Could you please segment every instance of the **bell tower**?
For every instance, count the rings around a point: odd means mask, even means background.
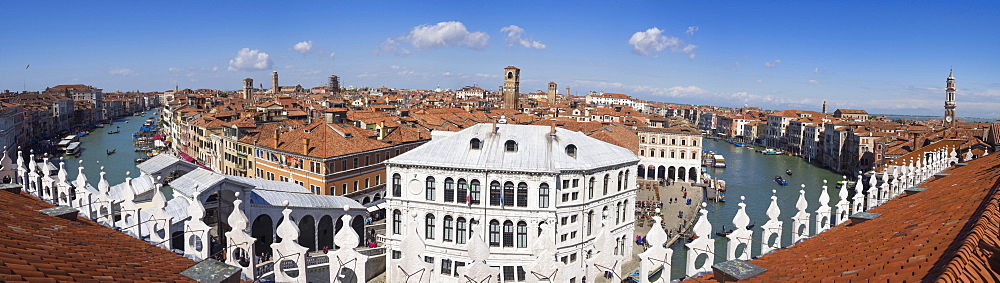
[[[554,82],[549,82],[548,85],[547,99],[549,103],[554,103],[556,102],[557,92],[557,84]]]
[[[955,79],[953,76],[953,71],[950,71],[949,75],[946,81],[946,98],[944,108],[945,108],[944,119],[946,125],[953,124],[956,118],[955,115],[956,102],[955,104],[955,94],[956,90],[955,85]]]
[[[509,66],[504,69],[504,81],[502,99],[502,109],[519,109],[518,101],[519,99],[519,75],[520,69],[513,66]]]

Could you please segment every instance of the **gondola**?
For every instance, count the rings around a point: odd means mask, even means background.
[[[774,181],[780,185],[783,186],[787,186],[788,184],[784,179],[779,176],[775,176]]]

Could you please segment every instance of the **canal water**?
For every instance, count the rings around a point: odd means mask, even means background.
[[[808,163],[803,158],[781,155],[764,155],[749,148],[737,147],[725,141],[705,139],[704,150],[724,155],[727,168],[709,168],[707,172],[715,178],[725,180],[727,187],[726,202],[707,201],[708,218],[713,227],[712,237],[716,238],[715,255],[711,260],[716,263],[725,261],[726,251],[726,238],[713,235],[725,225],[727,230],[735,228],[732,223],[737,211],[741,196],[745,196],[746,212],[751,220],[754,241],[751,246],[751,256],[760,255],[759,243],[762,233],[762,225],[768,220],[766,212],[771,200],[772,190],[776,191],[777,201],[780,212],[779,219],[783,224],[781,247],[790,246],[792,237],[791,219],[797,212],[795,207],[801,186],[805,184],[805,195],[808,205],[806,211],[811,214],[811,221],[815,221],[815,212],[819,205],[819,193],[835,192],[828,204],[831,208],[839,201],[837,181],[843,180],[841,176]],[[684,276],[683,272],[686,262],[686,251],[683,245],[685,241],[679,241],[672,246],[674,253],[671,279],[675,279]],[[774,176],[781,176],[788,182],[788,186],[780,186],[774,180]],[[828,180],[828,192],[822,191],[823,180]],[[810,224],[810,236],[815,233],[814,224]],[[789,176],[785,174],[785,170],[792,170],[793,175]]]
[[[153,117],[155,121],[159,118],[157,109],[155,109],[144,112],[144,116],[131,116],[118,119],[103,128],[96,128],[88,135],[80,138],[82,151],[79,158],[69,156],[65,157],[67,173],[70,181],[75,181],[78,174],[79,161],[83,160],[84,172],[90,184],[96,188],[100,179],[100,167],[104,166],[105,177],[111,186],[124,182],[127,172],[131,172],[131,178],[139,177],[139,171],[135,165],[135,158],[146,157],[146,153],[135,152],[132,135],[138,132],[148,118]],[[115,154],[108,155],[107,150],[115,149]],[[116,134],[107,134],[111,131],[121,131]],[[54,165],[58,166],[58,161],[51,161]]]

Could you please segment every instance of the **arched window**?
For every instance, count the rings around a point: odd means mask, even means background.
[[[401,178],[400,174],[396,173],[398,174],[393,174],[392,181],[392,192],[394,197],[401,197],[401,190],[402,192],[401,185]]]
[[[499,206],[501,203],[502,194],[500,184],[498,181],[493,181],[490,185],[490,205],[495,206]]]
[[[610,180],[610,178],[609,174],[605,174],[604,178],[603,189],[603,195],[607,195],[608,193],[608,188]]]
[[[677,139],[673,138],[672,137],[671,142],[670,144],[672,145],[676,145],[676,140]]]
[[[676,152],[672,150],[670,152],[670,158],[676,158]]]
[[[490,246],[496,247],[500,246],[500,226],[499,221],[494,219],[489,222],[489,242]]]
[[[571,144],[567,146],[566,146],[565,150],[567,155],[568,155],[571,157],[576,158],[577,154],[577,148],[575,145]]]
[[[618,175],[617,184],[617,191],[621,191],[623,187],[623,173],[620,171]]]
[[[392,220],[392,229],[394,234],[401,234],[401,230],[402,214],[400,210],[395,210],[393,211]]]
[[[425,218],[425,238],[428,239],[434,239],[435,221],[435,216],[432,214],[427,214]]]
[[[477,138],[473,138],[470,142],[470,148],[473,149],[481,149],[481,140]]]
[[[644,136],[640,136],[641,141],[639,142],[643,143],[646,143],[646,137]]]
[[[593,177],[591,177],[588,184],[588,199],[592,199],[594,196],[594,188],[596,184],[596,179]]]
[[[511,140],[507,140],[505,143],[505,151],[510,152],[516,152],[517,150],[517,144],[515,141]]]
[[[515,200],[514,198],[515,194],[514,189],[514,185],[513,183],[508,181],[504,183],[503,194],[503,198],[500,203],[504,206],[514,206],[514,202]]]
[[[427,177],[426,180],[426,200],[432,201],[435,200],[435,181],[434,177]]]
[[[527,224],[523,221],[519,221],[517,224],[517,247],[520,248],[526,248],[527,246]]]
[[[682,147],[684,145],[686,145],[686,143],[687,139],[681,139],[681,143]]]
[[[455,193],[454,180],[449,177],[445,179],[444,186],[444,201],[447,202],[453,202],[454,200]]]
[[[465,218],[461,217],[458,217],[456,221],[456,227],[457,225],[456,234],[456,243],[462,244],[466,243],[468,236],[466,236],[466,222]]]
[[[627,209],[628,203],[627,198],[625,202],[624,200],[622,203],[621,218],[622,222],[626,222],[628,221],[627,218],[628,214],[627,213],[628,207]]]
[[[662,144],[666,144],[666,139],[661,137],[661,139],[660,143]]]
[[[513,247],[514,245],[514,231],[513,222],[509,220],[508,220],[503,223],[503,246],[506,247]]]
[[[662,149],[660,151],[660,157],[663,158],[665,157],[666,151]]]
[[[698,146],[698,141],[697,139],[693,139],[692,142],[692,146]]]
[[[639,152],[639,156],[645,156],[645,149],[640,149]]]
[[[539,187],[539,208],[547,208],[549,205],[549,185],[546,183],[542,183]]]
[[[686,157],[686,152],[684,151],[680,151],[680,159],[685,159]]]
[[[528,186],[526,183],[522,182],[518,184],[517,193],[517,199],[516,197],[517,204],[515,204],[519,207],[527,207],[528,191]]]
[[[444,217],[443,224],[444,225],[443,232],[443,240],[446,241],[450,242],[452,241],[453,219],[450,215],[448,215]]]
[[[466,180],[464,179],[459,179],[457,185],[458,183],[457,190],[457,198],[456,198],[458,203],[466,203],[468,202],[467,197],[468,199],[468,185]]]
[[[594,212],[592,209],[589,213],[588,211],[587,228],[587,234],[589,237],[592,233],[593,221],[594,216]]]
[[[616,206],[616,210],[615,223],[616,225],[620,223],[621,217],[620,219],[621,213],[621,203],[617,203]]]
[[[471,193],[470,202],[472,204],[479,204],[481,199],[480,196],[481,196],[480,191],[481,191],[480,187],[480,183],[479,181],[475,179],[471,181],[470,186],[470,195]]]
[[[624,175],[623,178],[623,189],[628,190],[629,188],[628,182],[630,174],[630,170],[626,170]]]

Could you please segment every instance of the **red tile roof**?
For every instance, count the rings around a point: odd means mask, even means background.
[[[1000,246],[1000,235],[998,229],[1000,194],[1000,153],[972,161],[968,165],[943,171],[952,175],[920,184],[926,191],[909,196],[899,197],[871,210],[882,216],[856,225],[840,225],[794,246],[777,251],[750,262],[768,270],[748,281],[773,282],[843,282],[854,281],[891,282],[926,281],[961,282],[997,282],[1000,272],[996,268],[998,252],[989,250]],[[710,279],[713,275],[705,275],[702,279]]]
[[[35,210],[52,207],[52,205],[23,193],[17,195],[4,191],[0,191],[0,244],[0,281],[6,282],[19,281],[41,282],[72,281],[145,281],[174,282],[195,282],[179,273],[196,263],[184,257],[82,218],[70,220],[45,215]]]

